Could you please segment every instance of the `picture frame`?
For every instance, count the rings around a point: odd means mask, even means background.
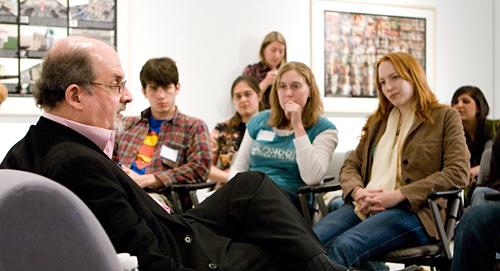
[[[342,113],[371,113],[375,111],[378,104],[377,92],[375,85],[375,69],[376,61],[384,54],[395,51],[406,51],[412,53],[421,63],[425,70],[429,86],[434,90],[435,78],[435,8],[427,6],[397,6],[367,2],[354,2],[327,0],[311,0],[311,66],[323,98],[325,112]],[[369,24],[378,24],[384,22],[385,28],[375,25],[375,29],[369,29]],[[359,24],[356,20],[363,21],[363,27],[354,28]],[[342,33],[350,33],[346,38]]]

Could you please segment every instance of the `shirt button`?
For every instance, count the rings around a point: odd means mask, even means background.
[[[192,243],[192,237],[188,235],[187,234],[184,238],[184,241],[189,244],[190,243]]]
[[[211,270],[217,269],[217,265],[213,263],[209,263],[208,267],[210,268],[208,269],[213,269]]]
[[[408,184],[411,182],[411,178],[410,180],[409,178],[404,181]]]
[[[408,163],[408,160],[404,160],[403,163],[405,165],[409,164]]]

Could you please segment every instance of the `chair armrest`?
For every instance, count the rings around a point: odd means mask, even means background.
[[[458,189],[454,190],[442,191],[432,191],[428,193],[428,199],[436,200],[438,198],[444,198],[448,199],[452,198],[459,197],[460,192],[462,192],[462,190]]]
[[[172,187],[172,191],[189,191],[201,189],[206,188],[210,188],[215,186],[217,184],[214,182],[204,182],[204,183],[184,184],[173,184]]]
[[[487,193],[483,195],[486,200],[495,201],[499,201],[500,199],[500,194],[496,193]]]
[[[459,215],[463,208],[461,197],[462,190],[448,190],[450,191],[428,192],[428,202],[431,212],[434,223],[437,231],[442,252],[441,254],[449,260],[453,259],[452,258],[452,253],[450,249],[450,244],[452,239],[454,235],[454,231]],[[439,198],[444,198],[448,200],[446,211],[446,215],[445,224],[443,225],[440,214],[440,208],[436,201]]]
[[[330,182],[334,180],[336,178],[333,176],[329,176],[324,178],[324,183]]]
[[[312,192],[313,194],[317,193],[321,193],[325,192],[334,191],[341,189],[341,188],[340,184],[336,183],[325,183],[321,185],[312,185],[299,187],[298,191],[299,193],[300,194]]]

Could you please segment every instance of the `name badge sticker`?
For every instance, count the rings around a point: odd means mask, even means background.
[[[161,149],[160,154],[161,157],[167,159],[171,161],[176,162],[178,157],[178,150],[173,149],[165,145],[162,145]]]
[[[260,130],[257,136],[256,140],[260,141],[264,141],[271,142],[273,141],[276,135],[276,132],[272,131],[264,130]]]

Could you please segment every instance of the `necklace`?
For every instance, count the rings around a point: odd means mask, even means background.
[[[398,124],[397,131],[396,132],[396,136],[399,136],[401,128],[401,124]]]

